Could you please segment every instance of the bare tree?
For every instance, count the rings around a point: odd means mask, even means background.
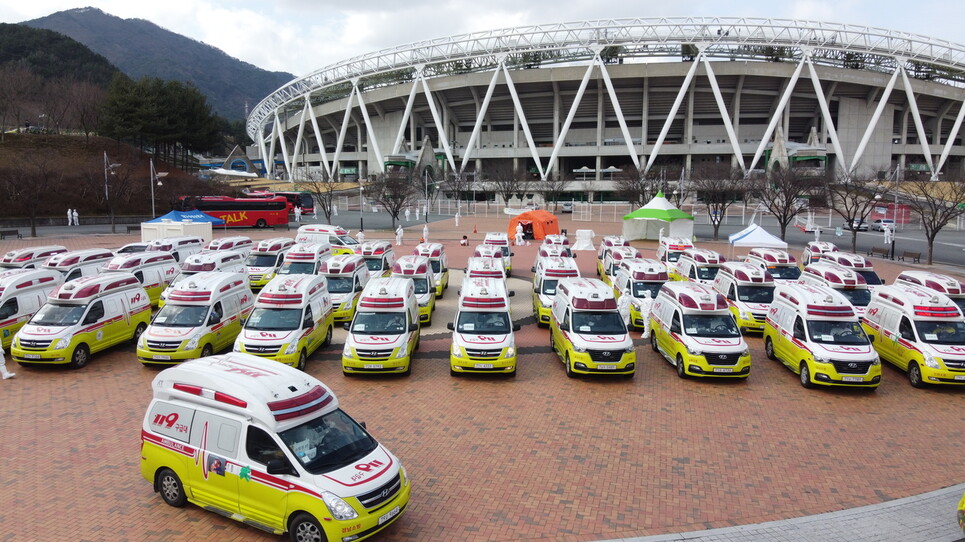
[[[37,236],[37,220],[40,214],[48,211],[48,203],[44,196],[62,184],[64,175],[62,168],[56,166],[52,152],[46,147],[40,147],[33,152],[28,153],[23,157],[18,167],[12,167],[0,172],[0,191],[9,205],[16,206],[29,220],[32,238]]]
[[[652,175],[648,176],[643,176],[639,169],[631,165],[626,165],[619,169],[623,170],[616,174],[615,184],[617,197],[626,200],[634,207],[639,207],[644,205],[651,200],[659,189],[659,180]]]
[[[851,177],[842,177],[831,180],[825,187],[826,198],[831,209],[837,214],[843,218],[845,226],[850,230],[851,244],[851,252],[857,252],[857,242],[858,224],[867,224],[867,219],[875,206],[878,197],[893,188],[890,182],[871,179],[859,179]]]
[[[950,181],[931,182],[927,178],[923,177],[912,181],[905,180],[900,183],[901,192],[907,195],[908,199],[904,201],[914,213],[920,216],[927,244],[927,264],[933,264],[933,246],[938,233],[950,222],[965,214],[965,182],[961,179]]]
[[[336,196],[337,192],[341,191],[342,183],[335,182],[333,179],[323,172],[311,172],[307,174],[307,178],[300,183],[302,187],[311,192],[315,201],[316,210],[320,207],[325,216],[326,223],[331,223]]]
[[[89,141],[89,137],[96,129],[98,123],[101,106],[105,101],[107,96],[106,90],[89,82],[76,82],[69,90],[72,97],[70,101],[71,107],[69,114],[69,124],[79,128],[84,132],[85,140]]]
[[[392,218],[392,226],[394,230],[401,211],[407,207],[417,205],[423,194],[423,187],[416,181],[406,175],[380,174],[375,179],[364,185],[366,195],[387,210]]]
[[[793,169],[776,168],[765,176],[755,179],[751,183],[751,190],[760,200],[762,206],[776,218],[780,229],[780,238],[785,241],[787,227],[792,223],[797,215],[808,206],[807,198],[820,189],[823,184],[823,178],[798,175]]]
[[[34,109],[33,99],[41,85],[41,79],[25,67],[21,66],[8,65],[0,68],[0,129],[0,141],[3,141],[3,134],[8,126],[23,126],[22,122],[30,118]]]
[[[750,189],[750,182],[745,179],[742,170],[738,168],[732,168],[724,164],[715,164],[701,165],[694,170],[691,179],[687,184],[690,191],[695,192],[706,206],[714,232],[712,237],[715,241],[719,239],[719,228],[726,214],[728,208],[736,202],[742,200]]]
[[[486,179],[485,186],[503,198],[504,205],[508,206],[511,198],[516,196],[522,204],[526,193],[533,191],[534,185],[530,178],[530,173],[522,169],[513,169],[510,161],[499,161],[486,170]]]
[[[561,175],[559,176],[552,176],[545,180],[536,181],[536,185],[541,193],[543,198],[548,206],[551,202],[553,206],[553,212],[557,212],[560,199],[564,194],[566,189],[572,181]]]

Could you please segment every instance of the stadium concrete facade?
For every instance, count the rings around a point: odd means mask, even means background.
[[[487,170],[502,167],[528,171],[537,181],[570,180],[565,189],[595,201],[613,198],[616,175],[633,174],[685,180],[702,163],[724,164],[750,174],[765,167],[772,150],[790,155],[804,166],[827,168],[837,175],[963,177],[965,152],[960,131],[965,111],[965,45],[884,29],[807,21],[736,18],[663,18],[659,19],[618,19],[510,28],[423,41],[354,57],[295,80],[259,102],[246,120],[258,157],[273,156],[279,165],[269,174],[284,179],[366,179],[383,173],[394,158],[424,150],[434,158],[433,179],[464,179],[484,185]]]

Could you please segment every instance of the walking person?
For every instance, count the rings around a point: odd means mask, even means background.
[[[415,221],[417,221],[417,223],[420,219],[420,208],[418,205],[415,209]]]
[[[302,214],[301,207],[299,206],[295,206],[294,209],[295,223],[300,223],[301,216]]]
[[[68,219],[67,225],[70,226],[73,224],[73,220],[72,209],[68,208],[67,213],[67,221]]]
[[[410,221],[410,210],[407,206],[404,211],[404,218],[406,222]]]
[[[313,219],[317,220],[318,216],[317,218],[318,205],[313,206]],[[337,208],[333,206],[333,208],[335,211],[335,216],[337,216]]]
[[[397,246],[402,245],[403,239],[403,229],[401,225],[399,225],[395,233],[396,233],[396,244]]]
[[[75,226],[79,226],[79,217],[77,209],[76,208],[72,210],[73,225]]]
[[[423,228],[423,233],[422,237],[424,243],[429,241],[429,233],[428,224],[425,224]]]
[[[360,229],[356,237],[356,238],[360,245],[364,243],[365,241],[365,235],[364,230]]]
[[[5,356],[5,352],[0,344],[0,375],[4,379],[9,379],[14,377],[16,373],[9,372],[6,367]]]

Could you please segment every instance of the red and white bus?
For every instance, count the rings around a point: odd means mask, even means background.
[[[256,198],[260,198],[280,196],[284,197],[290,202],[290,210],[293,210],[295,206],[299,206],[304,214],[313,214],[315,205],[313,197],[311,193],[306,191],[278,191],[260,190],[245,193],[249,197]]]
[[[226,196],[181,196],[182,210],[196,209],[225,221],[227,227],[257,227],[262,228],[271,226],[289,224],[289,202],[285,197],[279,196],[267,198],[234,198]]]

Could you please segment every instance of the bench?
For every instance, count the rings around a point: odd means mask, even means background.
[[[885,247],[872,247],[868,253],[869,256],[880,256],[884,258],[887,258],[889,254],[889,248]]]
[[[902,261],[906,261],[906,258],[910,258],[915,263],[920,263],[921,253],[922,252],[903,251],[900,257],[896,258]]]
[[[141,231],[141,226],[139,225],[128,225],[126,228],[128,234]]]
[[[22,234],[19,233],[19,230],[15,229],[7,229],[5,230],[0,230],[0,240],[10,237],[17,236],[15,237],[22,240]]]

